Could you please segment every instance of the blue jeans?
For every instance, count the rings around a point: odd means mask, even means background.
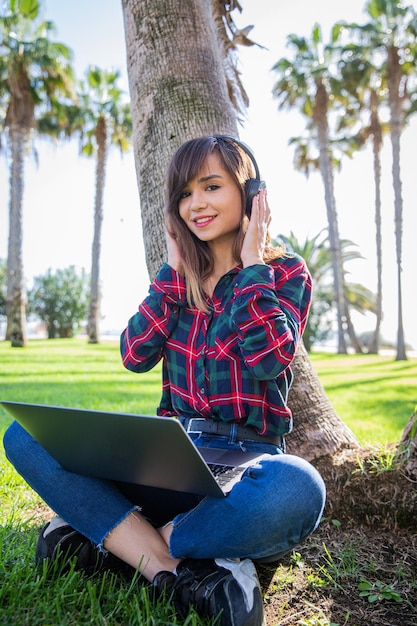
[[[138,509],[156,528],[173,519],[173,527],[169,548],[172,558],[248,558],[265,562],[277,560],[306,538],[318,526],[325,502],[325,487],[322,478],[312,465],[297,456],[284,454],[275,445],[246,441],[231,441],[227,438],[211,435],[194,436],[196,445],[215,445],[223,448],[243,446],[250,450],[270,453],[265,459],[247,469],[242,478],[225,498],[204,497],[178,492],[104,480],[80,475],[66,471],[17,423],[13,422],[4,435],[4,445],[7,457],[24,479],[60,517],[102,549],[104,538],[131,512]]]

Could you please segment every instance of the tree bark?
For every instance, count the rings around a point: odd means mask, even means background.
[[[126,36],[127,58],[133,121],[134,152],[139,189],[147,268],[152,279],[166,257],[163,211],[163,180],[168,163],[175,149],[187,139],[211,133],[237,134],[236,112],[233,107],[228,92],[224,61],[225,47],[220,37],[211,3],[206,0],[122,0]],[[290,404],[294,410],[295,424],[294,434],[289,437],[291,450],[310,459],[334,452],[345,446],[357,446],[357,441],[334,411],[312,367],[304,347],[300,346],[294,365],[295,383],[290,395]]]
[[[368,351],[371,354],[378,354],[380,345],[380,331],[383,317],[382,300],[382,225],[381,202],[381,165],[382,129],[378,113],[379,100],[375,90],[371,90],[371,132],[372,136],[373,160],[375,195],[375,239],[376,245],[377,279],[376,312],[376,323],[373,335]]]
[[[89,311],[87,324],[88,343],[99,343],[99,337],[100,294],[100,267],[101,239],[103,216],[103,199],[105,183],[106,166],[108,149],[108,136],[106,121],[103,115],[99,120],[96,131],[97,149],[96,177],[95,194],[94,227],[94,234],[92,248],[92,260],[91,267],[90,288]]]
[[[396,360],[407,360],[404,334],[402,300],[402,245],[403,211],[402,186],[400,163],[400,141],[404,117],[402,109],[401,84],[401,63],[398,49],[394,46],[390,46],[388,50],[387,67],[388,96],[390,113],[390,135],[392,147],[392,174],[394,194],[395,216],[395,231],[397,274],[397,312],[398,310]]]
[[[415,483],[417,483],[417,413],[414,413],[411,417],[403,432],[401,440],[397,448],[396,459],[399,463],[403,472],[409,479]]]
[[[362,347],[357,337],[355,329],[353,325],[350,313],[348,302],[345,296],[345,317],[346,331],[349,338],[351,344],[356,354],[360,354],[363,353]]]
[[[9,231],[7,265],[7,280],[6,313],[7,317],[6,340],[10,341],[12,347],[25,347],[27,342],[26,331],[26,297],[24,285],[22,243],[23,237],[23,200],[24,178],[24,161],[29,135],[27,130],[21,131],[15,126],[9,126],[11,160],[10,179]]]

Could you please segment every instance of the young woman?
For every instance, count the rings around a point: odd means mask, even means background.
[[[191,604],[203,616],[221,616],[222,626],[257,626],[263,623],[263,602],[253,561],[275,561],[305,539],[318,525],[325,502],[325,488],[319,473],[303,459],[284,453],[284,438],[291,430],[292,420],[287,398],[292,379],[290,366],[307,320],[311,294],[311,279],[303,259],[269,246],[268,227],[271,219],[266,190],[261,188],[245,209],[256,165],[248,148],[229,136],[215,135],[188,141],[179,148],[168,167],[166,186],[167,259],[121,337],[121,352],[124,366],[134,372],[148,371],[162,359],[163,369],[162,396],[157,414],[180,419],[197,445],[264,452],[262,460],[249,467],[225,498],[206,497],[96,479],[66,472],[15,422],[5,434],[5,450],[13,465],[59,516],[43,529],[37,545],[37,560],[56,557],[58,550],[78,552],[80,563],[86,554],[109,553],[141,572],[152,584],[156,593],[167,591],[179,612],[185,616]]]

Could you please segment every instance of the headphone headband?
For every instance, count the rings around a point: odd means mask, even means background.
[[[252,162],[255,172],[255,178],[249,178],[245,183],[245,195],[246,199],[245,212],[249,218],[251,214],[253,198],[257,195],[260,189],[264,189],[265,185],[264,181],[260,180],[259,168],[258,167],[254,156],[250,148],[244,143],[232,136],[220,134],[212,136],[216,141],[220,139],[227,139],[234,143],[244,151],[248,155]]]
[[[255,177],[260,180],[260,175],[258,166],[256,160],[252,151],[247,144],[242,142],[236,138],[230,135],[224,134],[217,134],[212,136],[215,139],[228,139],[232,141],[244,151],[248,155],[251,160],[254,167],[255,173]]]

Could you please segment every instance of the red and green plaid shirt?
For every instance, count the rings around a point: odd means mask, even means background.
[[[292,428],[291,412],[287,405],[287,398],[292,379],[290,365],[306,322],[311,299],[311,279],[304,261],[296,255],[276,259],[268,264],[234,268],[221,278],[209,303],[211,308],[209,314],[187,305],[185,279],[165,263],[150,287],[149,294],[129,322],[121,337],[121,351],[124,367],[135,372],[149,371],[163,358],[163,388],[158,414],[165,416],[203,417],[253,426],[260,434],[271,436],[287,434]]]

